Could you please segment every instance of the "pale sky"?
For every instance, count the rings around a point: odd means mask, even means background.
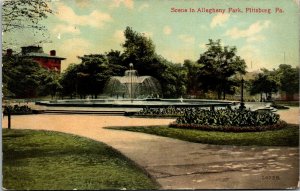
[[[176,63],[182,63],[186,58],[195,61],[199,59],[200,54],[206,50],[205,44],[211,39],[215,40],[221,39],[223,45],[236,46],[238,50],[237,54],[245,60],[250,72],[264,67],[268,69],[276,68],[284,62],[284,52],[285,54],[285,63],[294,66],[299,65],[299,15],[298,0],[172,0],[72,0],[52,0],[51,7],[57,13],[50,16],[42,22],[49,28],[49,38],[53,43],[35,44],[36,37],[30,34],[14,33],[4,35],[5,41],[14,38],[23,46],[30,45],[41,45],[46,53],[53,49],[57,50],[57,55],[68,58],[62,64],[63,70],[71,63],[77,63],[81,61],[76,57],[86,54],[103,53],[112,50],[123,50],[120,44],[124,42],[123,32],[128,25],[134,30],[144,34],[152,39],[156,47],[156,52],[167,59]],[[246,13],[246,8],[252,8],[271,9],[272,13]],[[198,8],[215,9],[225,9],[225,13],[215,13],[197,12]],[[171,12],[171,8],[182,9],[194,8],[196,12]],[[238,13],[228,12],[228,8],[240,8],[242,12]],[[275,13],[276,8],[282,9],[284,13]]]

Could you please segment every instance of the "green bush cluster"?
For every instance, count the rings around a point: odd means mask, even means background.
[[[206,110],[199,110],[198,112],[194,112],[186,111],[182,117],[178,117],[176,121],[177,124],[191,124],[208,125],[221,126],[219,125],[226,126],[258,126],[271,125],[276,124],[279,120],[279,115],[271,112],[262,112],[246,110],[237,110],[221,109],[216,111]]]
[[[26,105],[18,106],[20,105],[15,105],[13,106],[4,106],[4,110],[3,112],[6,116],[8,113],[13,114],[30,114],[32,113],[32,109]]]
[[[150,108],[146,107],[144,108],[140,111],[135,114],[135,116],[139,116],[164,117],[178,117],[183,116],[185,112],[196,112],[196,113],[202,109],[193,107],[180,108],[176,108],[172,106],[168,106],[170,107],[162,108]]]

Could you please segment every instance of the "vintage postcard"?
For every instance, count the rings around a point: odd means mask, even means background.
[[[2,17],[2,176],[1,186],[2,190],[123,190],[230,189],[299,189],[299,0],[104,0],[3,0],[1,9]]]

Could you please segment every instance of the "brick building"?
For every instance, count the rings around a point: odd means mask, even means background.
[[[28,46],[24,47],[21,47],[22,51],[20,56],[30,58],[35,61],[42,65],[44,67],[54,71],[61,72],[61,61],[64,60],[65,60],[65,58],[56,56],[56,51],[51,49],[50,54],[45,54],[42,48],[43,47],[35,46]],[[12,55],[12,49],[8,49],[7,52],[7,56]]]

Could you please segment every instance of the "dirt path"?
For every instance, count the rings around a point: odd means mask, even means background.
[[[104,129],[105,126],[114,126],[165,125],[170,123],[173,119],[152,119],[130,118],[119,116],[68,115],[29,115],[25,116],[12,116],[12,127],[16,129],[41,129],[64,132],[79,135],[103,142],[117,149],[143,167],[160,183],[163,189],[178,189],[182,188],[197,189],[227,188],[232,189],[237,188],[241,189],[284,188],[294,188],[297,186],[299,174],[298,175],[299,164],[298,159],[299,155],[298,148],[280,147],[247,147],[210,145],[186,142],[174,139],[139,133]],[[7,126],[7,117],[5,117],[2,124],[5,129]]]

